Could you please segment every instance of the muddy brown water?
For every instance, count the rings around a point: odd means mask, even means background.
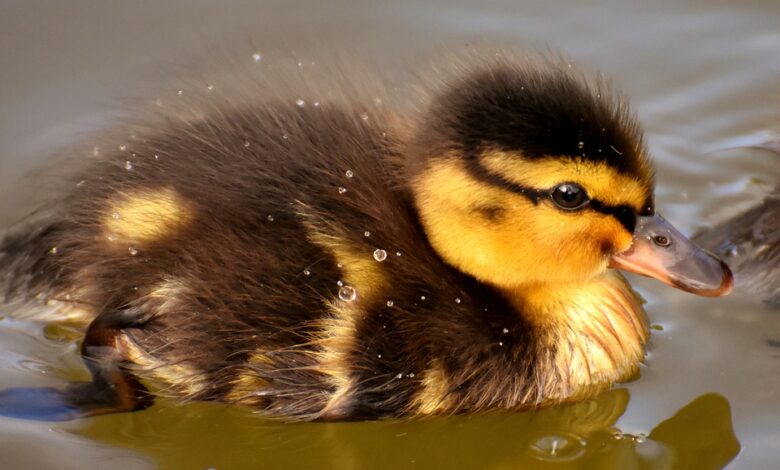
[[[780,122],[780,5],[774,0],[747,2],[650,2],[631,7],[618,0],[570,2],[524,1],[381,2],[213,2],[177,0],[159,3],[64,1],[4,2],[0,9],[0,228],[6,228],[22,216],[46,190],[40,185],[24,183],[21,177],[91,130],[109,126],[124,98],[164,90],[149,77],[170,80],[163,71],[219,53],[239,62],[252,60],[253,52],[269,53],[278,61],[294,61],[316,50],[356,51],[389,69],[420,58],[421,54],[478,41],[560,49],[578,62],[607,73],[631,98],[645,127],[658,169],[657,203],[667,217],[688,234],[756,201],[780,176],[778,157],[758,150],[722,150],[760,139]],[[143,412],[60,423],[43,423],[0,418],[0,468],[229,469],[258,468],[721,468],[776,469],[780,451],[780,315],[766,308],[740,285],[728,299],[699,299],[648,280],[634,278],[655,328],[641,377],[591,401],[532,413],[493,413],[412,421],[286,425],[265,421],[241,409],[212,404],[178,405],[164,401]],[[85,374],[77,354],[78,332],[64,325],[45,325],[15,318],[19,307],[0,305],[0,386],[50,386]]]

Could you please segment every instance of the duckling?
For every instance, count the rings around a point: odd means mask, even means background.
[[[584,399],[632,377],[643,359],[648,330],[646,315],[627,281],[611,267],[636,272],[699,295],[716,296],[729,292],[733,277],[724,262],[693,245],[654,210],[653,171],[639,125],[623,99],[600,78],[590,76],[557,59],[506,59],[475,63],[436,88],[426,108],[414,116],[362,115],[358,106],[324,102],[314,107],[274,100],[252,105],[224,101],[198,119],[174,119],[139,130],[134,141],[91,162],[49,214],[7,236],[0,249],[7,296],[47,299],[86,311],[90,319],[80,351],[94,379],[59,389],[8,389],[0,394],[3,414],[61,419],[146,408],[160,395],[241,404],[287,420],[342,420],[473,412],[494,408],[527,409]],[[394,132],[395,122],[412,121],[411,132]]]
[[[759,295],[767,306],[775,309],[780,308],[780,184],[766,194],[760,202],[744,211],[719,223],[711,228],[697,232],[694,236],[695,241],[720,256],[728,257],[734,271],[737,285],[743,285],[753,293]],[[753,146],[755,148],[772,152],[780,156],[780,139]]]

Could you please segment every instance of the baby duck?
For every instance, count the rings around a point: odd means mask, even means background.
[[[50,299],[89,312],[82,354],[94,380],[56,389],[9,389],[0,393],[0,413],[57,419],[147,408],[157,395],[249,405],[267,415],[292,420],[368,419],[482,411],[489,408],[528,409],[587,398],[633,376],[643,358],[648,329],[645,313],[626,280],[610,267],[636,272],[704,296],[720,296],[731,290],[732,274],[723,262],[692,244],[654,211],[652,166],[638,124],[624,102],[599,78],[588,77],[560,60],[498,60],[477,64],[440,87],[408,135],[393,131],[394,115],[365,115],[345,105],[302,106],[274,101],[252,106],[223,102],[199,119],[174,119],[138,131],[136,140],[91,162],[47,215],[6,237],[0,250],[7,296]]]
[[[736,279],[737,286],[744,286],[751,294],[759,296],[768,307],[775,309],[780,308],[780,184],[771,189],[761,201],[752,207],[705,230],[700,230],[694,237],[695,241],[715,253],[728,258]],[[761,150],[772,152],[780,158],[780,139],[753,146]]]

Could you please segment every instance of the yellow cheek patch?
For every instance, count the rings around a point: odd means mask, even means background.
[[[604,271],[607,263],[603,248],[613,246],[618,250],[627,248],[631,242],[631,235],[614,218],[589,211],[570,213],[563,212],[548,204],[535,204],[523,196],[475,179],[458,159],[438,161],[413,181],[416,204],[428,238],[438,254],[453,266],[484,281],[501,286],[512,286],[532,282],[568,282],[585,279]],[[501,208],[501,215],[493,221],[488,221],[478,209],[487,203]]]
[[[519,156],[500,151],[489,151],[482,155],[481,162],[490,171],[518,184],[535,189],[549,189],[561,183],[570,182],[578,183],[587,190],[589,196],[606,204],[615,206],[626,204],[639,212],[652,194],[650,171],[641,179],[625,175],[603,162],[594,162],[581,159],[559,158],[552,157],[535,160],[526,160]]]
[[[109,239],[116,238],[139,241],[154,241],[169,235],[185,225],[192,219],[192,208],[172,189],[166,188],[155,191],[147,190],[140,192],[120,195],[109,208],[105,216],[103,224]]]

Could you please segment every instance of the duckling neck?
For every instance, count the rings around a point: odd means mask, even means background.
[[[647,317],[635,293],[620,274],[611,270],[584,283],[524,285],[505,292],[515,308],[536,330],[541,352],[536,373],[543,401],[564,401],[589,396],[609,386],[614,382],[627,380],[635,374],[644,355],[644,346],[648,337]]]

